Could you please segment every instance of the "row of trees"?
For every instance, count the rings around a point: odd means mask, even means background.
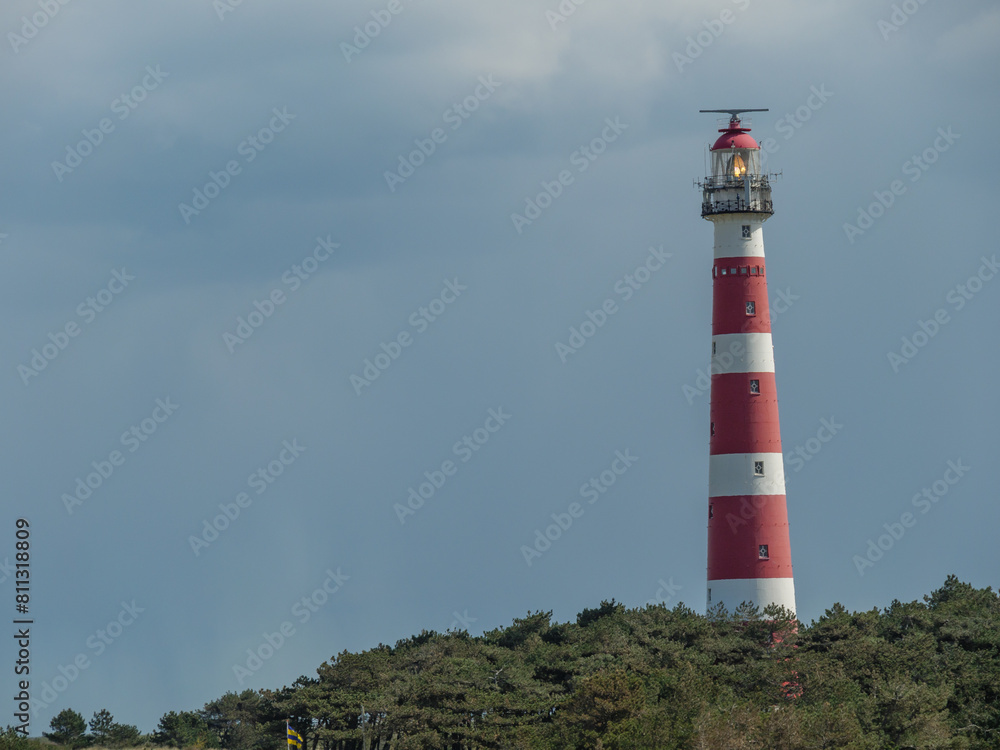
[[[95,712],[89,724],[91,734],[86,734],[87,724],[82,715],[71,709],[65,709],[51,720],[50,725],[51,732],[43,733],[46,738],[57,744],[73,748],[81,748],[89,746],[116,748],[136,747],[144,738],[136,726],[117,723],[111,713],[105,709]]]
[[[150,744],[230,750],[279,750],[285,746],[285,716],[305,738],[307,750],[372,750],[520,748],[778,749],[1000,748],[1000,597],[990,589],[976,589],[950,576],[944,586],[918,602],[893,602],[887,609],[851,613],[836,604],[811,626],[795,622],[784,612],[743,606],[731,615],[717,608],[704,617],[681,605],[669,610],[662,605],[628,610],[613,600],[579,613],[574,623],[553,623],[550,612],[533,612],[505,627],[472,638],[466,631],[421,634],[359,653],[342,652],[318,668],[316,677],[303,677],[282,689],[228,693],[199,710],[164,714]]]
[[[105,709],[95,712],[90,722],[90,734],[87,734],[87,724],[82,715],[71,709],[65,709],[51,720],[50,725],[51,732],[43,733],[45,738],[58,745],[75,749],[90,746],[112,748],[132,748],[146,743],[148,738],[143,736],[136,726],[117,723],[110,712]],[[0,750],[43,750],[46,746],[25,737],[9,725],[0,736]]]
[[[106,708],[96,712],[88,725],[81,714],[69,708],[63,710],[50,721],[50,732],[43,733],[44,737],[57,745],[74,750],[85,748],[133,748],[145,746],[208,749],[246,750],[283,748],[285,744],[285,721],[275,716],[275,707],[258,692],[248,689],[239,694],[229,693],[209,703],[200,711],[170,711],[161,717],[157,730],[149,735],[144,735],[134,726],[117,723]],[[22,737],[13,728],[9,727],[0,737],[0,750],[40,750],[45,747]]]
[[[730,614],[719,608],[704,617],[681,605],[671,610],[656,605],[630,611],[612,601],[579,613],[575,623],[553,623],[550,612],[535,612],[475,639],[464,633],[427,633],[358,654],[344,652],[318,669],[316,678],[301,678],[290,687],[262,693],[280,715],[294,716],[313,750],[465,748],[730,748],[1000,748],[1000,597],[990,589],[978,590],[950,576],[943,587],[918,602],[894,602],[883,611],[852,613],[836,604],[811,626],[795,623],[785,611],[744,606]]]

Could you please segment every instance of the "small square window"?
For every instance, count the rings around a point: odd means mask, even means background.
[[[750,394],[759,394],[760,392],[759,379],[750,379]]]
[[[730,275],[735,275],[736,273],[736,268],[734,267],[732,267],[729,269]]]
[[[768,560],[769,558],[768,545],[764,544],[758,546],[758,556],[760,560]]]
[[[750,272],[751,275],[757,275],[757,267],[751,267]]]
[[[713,421],[711,424],[710,422],[710,432],[711,436],[715,436],[715,426]]]
[[[728,274],[727,273],[726,267],[721,269],[721,274],[724,275]]]
[[[748,267],[740,267],[740,275],[747,275],[748,271]]]
[[[747,239],[751,237],[751,230],[750,225],[742,225],[742,238]]]
[[[745,306],[747,316],[755,316],[755,301],[746,301]]]
[[[760,477],[764,476],[764,461],[754,461],[754,475]]]
[[[762,266],[758,266],[758,275],[764,275],[764,267]]]

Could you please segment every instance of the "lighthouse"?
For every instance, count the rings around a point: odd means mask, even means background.
[[[762,608],[774,603],[796,612],[769,307],[762,224],[773,214],[769,176],[762,171],[760,148],[740,119],[741,113],[768,110],[735,109],[700,111],[730,114],[729,121],[710,150],[711,173],[699,184],[703,191],[702,216],[714,226],[713,290],[708,524],[707,607],[723,604],[730,613],[746,600]]]

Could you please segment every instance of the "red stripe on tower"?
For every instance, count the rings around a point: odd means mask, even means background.
[[[711,380],[707,606],[722,604],[732,613],[744,600],[760,607],[779,604],[794,612],[795,602],[791,557],[762,231],[763,222],[773,214],[768,176],[761,171],[760,148],[740,119],[741,112],[767,110],[714,110],[730,113],[729,123],[710,150],[712,173],[699,183],[703,190],[702,216],[714,224],[713,304]]]

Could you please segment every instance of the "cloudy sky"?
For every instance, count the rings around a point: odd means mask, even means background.
[[[751,126],[774,173],[775,215],[764,225],[799,617],[810,622],[836,601],[858,611],[923,596],[952,573],[977,586],[996,585],[998,354],[997,182],[981,148],[997,125],[1000,11],[994,3],[727,0],[669,3],[646,0],[375,0],[368,2],[10,0],[0,14],[4,147],[0,230],[4,486],[0,596],[9,619],[30,617],[31,734],[68,706],[89,717],[101,707],[149,732],[167,710],[195,709],[230,690],[287,685],[335,654],[452,626],[478,634],[541,608],[564,621],[612,596],[632,608],[659,599],[703,610],[705,602],[712,226],[700,218],[699,180],[718,122],[699,108],[759,107]],[[30,551],[28,615],[14,611],[17,519],[27,519]],[[630,461],[613,485],[590,499],[580,491],[622,453]],[[582,510],[548,547],[536,540],[577,501]],[[16,693],[16,642],[3,646],[4,694]]]

